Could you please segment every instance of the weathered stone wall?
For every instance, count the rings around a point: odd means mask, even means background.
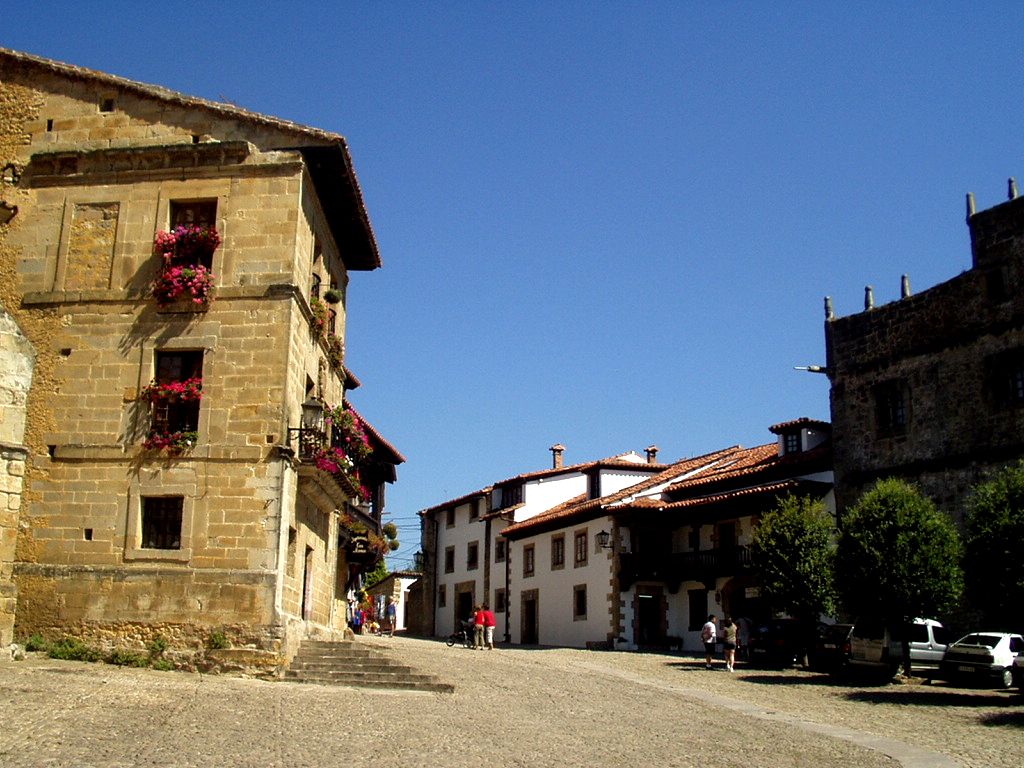
[[[165,101],[102,83],[9,64],[0,73],[0,166],[14,162],[23,173],[18,184],[2,191],[20,209],[10,224],[0,229],[0,297],[39,352],[24,436],[34,458],[27,468],[14,576],[19,588],[17,633],[75,634],[111,645],[119,636],[135,646],[156,633],[180,644],[200,643],[215,629],[228,627],[236,642],[282,653],[295,646],[294,632],[331,625],[338,560],[336,509],[346,502],[335,493],[312,492],[285,451],[289,427],[296,426],[309,381],[319,382],[326,401],[340,404],[344,393],[340,373],[325,364],[326,346],[311,333],[308,294],[311,271],[344,287],[348,279],[299,152],[260,151],[260,147],[296,144],[287,128],[247,121],[178,101]],[[214,256],[215,293],[207,311],[159,308],[146,292],[159,264],[152,252],[153,235],[169,226],[170,201],[215,199],[223,243]],[[203,387],[196,447],[175,458],[141,449],[149,424],[149,407],[138,395],[153,377],[157,350],[202,350]],[[141,548],[141,497],[148,495],[183,495],[182,549],[172,551]],[[75,160],[74,170],[52,161],[39,162],[37,152],[135,147],[133,171],[105,172],[101,158]],[[293,563],[287,566],[290,529],[301,552],[312,547],[313,606],[309,623],[301,622],[301,589]],[[248,146],[213,162],[219,142],[244,141]],[[183,145],[175,160],[156,145]],[[343,306],[339,305],[339,335],[344,331]],[[321,256],[314,265],[314,241]]]
[[[832,382],[831,399],[837,494],[840,509],[846,508],[880,477],[899,476],[912,480],[957,520],[961,518],[963,501],[970,487],[988,472],[1024,455],[1024,407],[1000,402],[994,388],[993,361],[1024,348],[1024,198],[1017,198],[970,218],[975,267],[957,277],[914,296],[855,315],[825,322],[828,365]],[[903,382],[907,394],[908,424],[903,434],[881,434],[876,420],[875,387],[886,382]]]

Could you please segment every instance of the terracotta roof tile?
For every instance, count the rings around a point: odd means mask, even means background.
[[[801,426],[814,427],[831,432],[832,427],[830,423],[825,421],[817,420],[806,417],[801,417],[797,419],[773,425],[769,427],[769,431],[776,434],[796,426]]]

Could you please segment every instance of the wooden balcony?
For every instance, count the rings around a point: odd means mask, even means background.
[[[629,589],[636,581],[657,581],[666,583],[671,593],[676,592],[683,581],[699,581],[712,589],[717,578],[734,576],[747,571],[751,566],[751,554],[748,546],[739,546],[731,548],[707,550],[695,552],[673,553],[652,556],[644,554],[620,553],[619,585],[621,590]]]

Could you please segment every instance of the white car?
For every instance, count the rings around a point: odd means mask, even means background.
[[[1013,664],[1011,672],[1012,672],[1013,682],[1021,693],[1024,693],[1024,653],[1016,657]]]
[[[1009,687],[1013,681],[1013,668],[1015,661],[1024,650],[1024,639],[1021,635],[998,632],[976,632],[968,635],[948,646],[940,665],[940,673],[947,680],[977,679],[982,678],[1003,687]]]

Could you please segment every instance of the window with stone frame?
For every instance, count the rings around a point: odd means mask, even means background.
[[[494,596],[494,613],[504,613],[506,610],[506,590],[503,588],[496,588]]]
[[[495,540],[494,547],[494,560],[496,563],[505,561],[506,557],[506,540],[499,538]]]
[[[217,200],[171,201],[169,207],[171,229],[181,226],[194,226],[216,228]],[[200,253],[198,261],[208,269],[212,269],[212,253]]]
[[[587,586],[584,584],[573,586],[573,620],[585,620],[587,616]]]
[[[523,577],[533,577],[535,570],[535,553],[533,544],[523,546]]]
[[[450,573],[454,572],[455,554],[455,550],[454,546],[449,546],[445,548],[444,559],[444,569],[445,573]]]
[[[479,560],[479,542],[469,542],[467,545],[467,570],[475,570],[478,568]]]
[[[174,550],[181,549],[181,542],[183,507],[183,496],[156,496],[141,498],[141,548],[146,549]]]
[[[1024,406],[1024,350],[1016,349],[993,356],[988,359],[986,365],[992,403],[998,409],[1006,409]]]
[[[565,562],[565,539],[564,534],[557,534],[552,536],[551,543],[551,569],[556,570],[563,569]]]
[[[446,607],[446,585],[443,584],[438,586],[438,592],[437,599],[438,607],[442,608]]]
[[[446,527],[450,528],[455,526],[455,508],[450,508],[446,510]]]
[[[320,299],[322,280],[321,276],[317,273],[313,271],[310,289],[310,299]]]
[[[198,428],[200,399],[186,400],[160,397],[153,400],[151,406],[151,434],[169,435],[176,433],[196,432]],[[201,379],[203,370],[203,351],[182,351],[156,351],[154,380],[160,385],[188,381],[192,379]]]
[[[588,561],[588,533],[585,531],[579,531],[574,534],[574,567],[581,567],[586,565]]]
[[[910,393],[907,384],[901,380],[894,380],[877,384],[872,390],[875,409],[875,432],[880,437],[885,437],[905,434],[908,428],[910,419]]]

